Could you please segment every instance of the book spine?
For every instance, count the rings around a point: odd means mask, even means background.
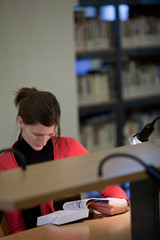
[[[135,48],[139,47],[156,46],[160,46],[160,18],[156,16],[145,16],[141,15],[143,16],[139,16],[131,18],[126,21],[122,21],[120,22],[120,26],[121,32],[120,30],[122,48]]]
[[[77,77],[78,85],[77,83],[78,89],[78,98],[79,104],[80,106],[84,106],[87,104],[100,103],[104,102],[109,101],[115,98],[114,80],[115,80],[113,75],[112,73],[113,69],[108,70],[110,71],[102,71],[100,70],[96,72],[91,72],[83,76],[79,76]]]
[[[158,95],[159,95],[160,89],[160,66],[152,63],[139,64],[134,61],[129,61],[129,63],[124,64],[121,72],[122,76],[122,91],[123,99],[126,99],[138,97],[145,97],[157,94]]]
[[[80,132],[80,141],[85,148],[90,152],[92,152],[107,149],[111,149],[115,147],[116,145],[116,121],[111,113],[111,116],[107,115],[109,116],[103,115],[104,116],[99,116],[86,120],[86,122],[82,125],[81,123]]]
[[[76,48],[77,52],[86,51],[90,51],[102,49],[108,49],[114,46],[115,46],[113,37],[114,35],[114,23],[112,22],[105,22],[103,21],[97,16],[90,18],[89,18],[85,16],[85,11],[83,10],[79,10],[81,11],[75,11],[74,13],[75,17],[75,32]]]

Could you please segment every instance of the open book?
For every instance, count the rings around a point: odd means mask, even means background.
[[[47,224],[51,224],[60,225],[75,221],[86,218],[89,216],[89,206],[91,202],[96,201],[105,201],[107,204],[108,200],[104,198],[91,198],[87,199],[79,200],[67,202],[63,204],[63,210],[60,210],[37,218],[37,226],[39,226]]]

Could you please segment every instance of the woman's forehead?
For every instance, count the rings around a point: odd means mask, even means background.
[[[39,123],[37,123],[33,125],[28,125],[31,130],[32,131],[39,134],[46,135],[53,134],[55,130],[56,126],[56,124],[49,126],[45,126]]]

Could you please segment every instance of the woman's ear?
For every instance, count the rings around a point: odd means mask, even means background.
[[[17,118],[17,122],[20,129],[22,129],[23,121],[23,120],[19,115]]]

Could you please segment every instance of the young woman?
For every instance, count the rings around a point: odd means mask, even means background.
[[[79,155],[88,154],[87,150],[74,138],[64,137],[59,136],[61,132],[60,125],[60,118],[61,112],[59,104],[56,98],[52,93],[44,91],[40,91],[35,88],[21,88],[16,93],[15,99],[14,101],[15,105],[18,109],[17,122],[20,130],[20,134],[18,139],[11,148],[18,150],[24,155],[27,163],[27,165],[48,161],[54,161],[65,158]],[[47,214],[54,211],[62,208],[62,204],[66,201],[79,199],[81,195],[77,196],[73,195],[69,200],[66,196],[60,201],[54,201],[52,200],[44,204],[30,208],[24,209],[21,211],[5,211],[5,215],[8,225],[9,233],[11,234],[35,227],[37,218],[38,216]],[[99,204],[92,204],[92,208],[108,215],[120,214],[128,210],[129,201],[124,191],[119,187],[115,185],[106,187],[104,191],[100,193],[101,195],[109,200],[108,204],[101,203]],[[21,167],[20,159],[12,153],[7,152],[0,156],[0,171]]]

